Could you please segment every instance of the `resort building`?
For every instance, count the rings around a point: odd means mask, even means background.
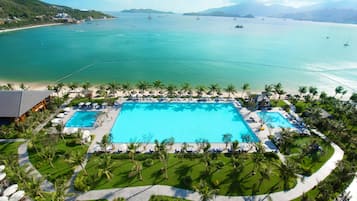
[[[54,92],[46,90],[47,91],[0,91],[0,121],[3,122],[21,121],[25,119],[27,113],[31,111],[35,112],[46,108],[46,104],[48,103],[50,95]]]
[[[257,106],[257,109],[261,110],[262,109],[266,109],[271,107],[270,100],[270,99],[267,94],[263,92],[263,93],[259,95],[255,98],[255,102]]]

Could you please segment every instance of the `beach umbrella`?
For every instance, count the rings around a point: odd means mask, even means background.
[[[69,107],[67,107],[63,109],[65,112],[70,112],[71,110],[71,108]]]
[[[79,107],[80,105],[80,107],[84,105],[83,101],[82,103],[81,101],[78,105]]]
[[[14,184],[10,186],[4,190],[3,195],[4,196],[8,196],[8,197],[16,192],[18,188],[18,185],[16,184]]]
[[[88,102],[84,105],[89,106],[93,103],[89,102]]]
[[[18,191],[12,195],[9,200],[10,201],[18,201],[22,199],[25,195],[25,192],[23,191]]]
[[[6,173],[0,173],[0,182],[4,180],[6,176]]]
[[[64,118],[65,116],[65,114],[63,113],[61,113],[56,116],[56,117],[60,118]]]
[[[8,197],[4,196],[1,196],[0,199],[0,201],[8,201],[9,200]]]
[[[4,165],[0,165],[0,172],[4,171],[5,167]]]

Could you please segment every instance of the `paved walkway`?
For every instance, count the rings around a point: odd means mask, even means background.
[[[18,147],[18,160],[20,167],[23,166],[25,167],[27,172],[28,172],[29,176],[32,176],[36,178],[36,179],[40,179],[44,177],[40,174],[40,173],[32,164],[29,159],[27,148],[28,143],[27,141]],[[44,180],[42,184],[41,185],[41,189],[44,191],[49,192],[53,192],[54,190],[54,185],[50,182],[48,180]]]
[[[151,195],[164,195],[185,198],[191,200],[199,200],[199,194],[188,190],[180,189],[168,186],[154,185],[156,186],[131,187],[125,188],[121,188],[102,190],[95,190],[87,192],[77,197],[77,200],[82,200],[105,199],[112,200],[117,197],[123,197],[130,201],[144,201],[149,199]],[[309,191],[328,176],[336,166],[339,161],[343,159],[344,153],[342,149],[332,142],[331,145],[334,149],[334,153],[332,156],[319,170],[309,177],[305,177],[303,181],[299,180],[296,186],[292,189],[288,191],[277,192],[269,195],[248,196],[236,196],[232,197],[226,196],[216,196],[215,200],[220,201],[235,201],[258,200],[265,200],[269,196],[273,200],[291,200],[296,198],[300,196],[305,192]],[[322,135],[324,134],[318,133]]]
[[[350,201],[357,201],[357,177],[356,175],[354,179],[345,191],[347,194],[348,192],[351,194],[349,194],[351,197]]]

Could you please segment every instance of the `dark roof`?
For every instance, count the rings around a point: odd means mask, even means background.
[[[46,90],[47,91],[0,91],[0,117],[14,117],[14,118],[22,116],[25,113],[47,97],[51,95],[54,92],[50,91]]]

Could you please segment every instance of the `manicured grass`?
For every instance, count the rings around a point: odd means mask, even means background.
[[[112,170],[113,177],[109,180],[104,177],[100,178],[96,177],[101,156],[92,155],[86,167],[89,175],[84,177],[91,178],[88,183],[92,189],[104,189],[120,187],[139,186],[150,185],[154,184],[167,185],[185,189],[191,189],[198,184],[201,179],[206,180],[214,189],[218,189],[218,194],[235,196],[240,195],[244,195],[261,194],[283,190],[283,182],[280,180],[278,171],[275,164],[281,164],[279,160],[272,157],[267,158],[262,164],[271,170],[270,179],[266,179],[259,185],[261,178],[260,173],[252,174],[253,168],[252,154],[245,154],[241,157],[244,157],[241,171],[234,171],[230,157],[220,154],[217,159],[212,161],[211,165],[213,170],[211,174],[205,175],[205,167],[201,159],[178,159],[174,154],[170,154],[169,158],[168,169],[169,180],[164,179],[163,173],[161,169],[164,165],[157,159],[153,159],[154,163],[152,166],[143,168],[143,182],[136,178],[129,178],[128,176],[132,169],[133,163],[128,159],[112,159],[113,171]],[[223,168],[219,169],[215,168],[218,161],[224,162]],[[290,180],[290,187],[294,186],[296,182],[295,178]],[[79,174],[84,175],[83,171]],[[186,180],[192,180],[190,183]]]
[[[154,196],[151,196],[149,201],[189,201],[189,200],[181,198],[177,198],[166,196],[156,195],[152,195]]]
[[[73,174],[73,170],[75,165],[71,164],[68,160],[71,154],[78,151],[84,156],[89,146],[85,145],[75,144],[70,144],[76,139],[72,138],[66,138],[63,140],[59,138],[53,146],[55,146],[56,154],[55,159],[54,157],[53,163],[54,167],[50,166],[49,162],[33,149],[29,149],[29,157],[31,162],[41,174],[45,176],[48,180],[53,182],[58,179],[63,179],[68,180],[71,176]],[[38,145],[41,146],[47,146],[45,145]],[[41,143],[40,141],[36,143]]]
[[[18,156],[18,147],[24,142],[15,142],[13,143],[0,143],[0,160],[4,160],[10,158],[10,156],[12,160],[17,160]]]
[[[279,107],[283,108],[287,106],[287,104],[282,100],[272,100],[271,103],[273,107]]]
[[[326,142],[322,139],[316,136],[304,136],[300,137],[295,137],[293,138],[293,142],[291,146],[291,153],[289,157],[296,160],[300,165],[303,170],[307,171],[302,173],[309,175],[308,173],[313,173],[319,170],[332,155],[333,155],[334,151],[333,147],[327,142]],[[323,152],[319,152],[304,156],[303,158],[299,158],[299,157],[303,152],[303,147],[308,145],[313,142],[317,142],[316,143],[323,148]]]

